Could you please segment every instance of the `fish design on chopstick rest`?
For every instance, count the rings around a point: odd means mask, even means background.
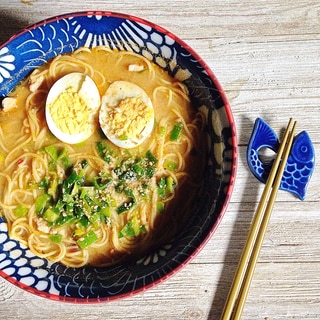
[[[306,131],[301,131],[294,139],[291,151],[284,171],[282,180],[279,188],[292,193],[302,200],[304,200],[308,184],[314,169],[315,163],[315,151],[311,139]],[[268,148],[272,150],[276,153],[280,145],[279,139],[273,129],[264,121],[260,118],[257,117],[249,143],[247,151],[247,160],[250,170],[258,179],[264,183],[266,182],[274,160],[263,162],[260,158],[259,151],[264,148]]]

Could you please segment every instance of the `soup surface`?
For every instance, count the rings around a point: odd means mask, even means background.
[[[58,56],[44,65],[34,70],[11,94],[0,112],[0,203],[1,213],[8,225],[9,235],[29,247],[33,253],[54,262],[60,262],[68,266],[77,267],[89,264],[97,266],[110,265],[133,255],[145,253],[153,247],[171,240],[179,229],[188,222],[193,213],[195,197],[201,190],[206,157],[205,120],[203,114],[191,106],[187,88],[176,79],[170,77],[164,70],[142,57],[130,52],[112,51],[102,46],[93,49],[81,48],[71,54]],[[151,135],[139,146],[132,148],[119,148],[109,141],[100,128],[98,116],[94,119],[95,130],[87,140],[81,143],[69,144],[61,141],[52,134],[47,125],[45,114],[46,100],[50,89],[57,80],[73,72],[79,72],[89,76],[95,83],[102,98],[111,84],[117,81],[131,82],[142,88],[152,101],[154,112],[154,125]],[[135,112],[128,107],[128,113]]]

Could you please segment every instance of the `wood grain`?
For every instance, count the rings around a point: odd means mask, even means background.
[[[12,34],[29,25],[46,18],[68,12],[88,10],[103,10],[121,12],[138,16],[156,23],[174,33],[192,47],[208,64],[226,92],[235,118],[239,148],[239,159],[236,183],[229,207],[218,229],[195,259],[171,278],[144,293],[119,301],[95,305],[63,304],[37,297],[14,286],[0,278],[0,319],[18,320],[29,319],[76,320],[116,319],[157,319],[218,320],[220,316],[252,218],[263,187],[249,172],[246,162],[246,150],[255,118],[262,117],[281,135],[290,115],[298,122],[298,131],[307,130],[314,143],[317,159],[320,152],[320,2],[309,0],[294,1],[286,0],[203,1],[179,0],[173,1],[89,0],[85,2],[58,0],[32,0],[26,1],[13,0],[0,2],[0,42],[5,42]],[[308,189],[306,198],[303,202],[286,192],[280,190],[244,311],[243,319],[252,320],[287,320],[292,319],[317,320],[320,314],[320,175],[318,161]]]

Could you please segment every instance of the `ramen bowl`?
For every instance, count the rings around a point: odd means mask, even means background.
[[[58,55],[72,52],[80,47],[106,46],[112,49],[130,51],[145,57],[165,70],[171,76],[179,79],[186,85],[193,105],[205,107],[206,119],[206,132],[208,140],[208,159],[205,170],[202,192],[194,199],[196,209],[187,225],[178,232],[172,240],[134,259],[106,267],[87,267],[73,268],[35,256],[27,247],[9,237],[6,221],[0,217],[0,275],[13,284],[33,294],[53,300],[77,303],[94,303],[115,300],[139,293],[160,283],[181,269],[201,250],[216,230],[227,208],[234,184],[237,158],[237,144],[233,116],[225,94],[213,73],[202,59],[187,44],[165,29],[143,19],[118,13],[100,12],[81,12],[62,15],[42,21],[25,29],[0,46],[0,100],[5,97],[32,71]]]

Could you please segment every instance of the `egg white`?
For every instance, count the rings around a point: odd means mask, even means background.
[[[65,75],[54,83],[49,92],[47,97],[45,113],[47,124],[52,134],[62,141],[71,144],[76,144],[84,141],[90,137],[96,129],[96,116],[100,106],[101,100],[99,91],[94,81],[88,76],[82,73],[75,72]],[[84,119],[85,123],[85,127],[83,131],[79,133],[70,133],[62,131],[57,125],[53,119],[50,107],[59,96],[70,87],[74,88],[87,106],[89,110],[89,119]]]
[[[154,111],[152,101],[144,90],[139,86],[133,83],[126,81],[114,81],[108,88],[103,96],[99,115],[99,120],[101,128],[104,133],[110,141],[119,147],[124,148],[133,148],[143,143],[152,133],[154,125]],[[135,136],[128,136],[127,139],[119,139],[116,135],[111,133],[110,127],[107,120],[109,112],[112,110],[116,110],[121,101],[127,98],[139,98],[148,108],[152,115],[150,120],[146,124],[139,134]],[[132,121],[131,115],[135,117],[133,110],[128,110],[122,116],[128,121]]]

